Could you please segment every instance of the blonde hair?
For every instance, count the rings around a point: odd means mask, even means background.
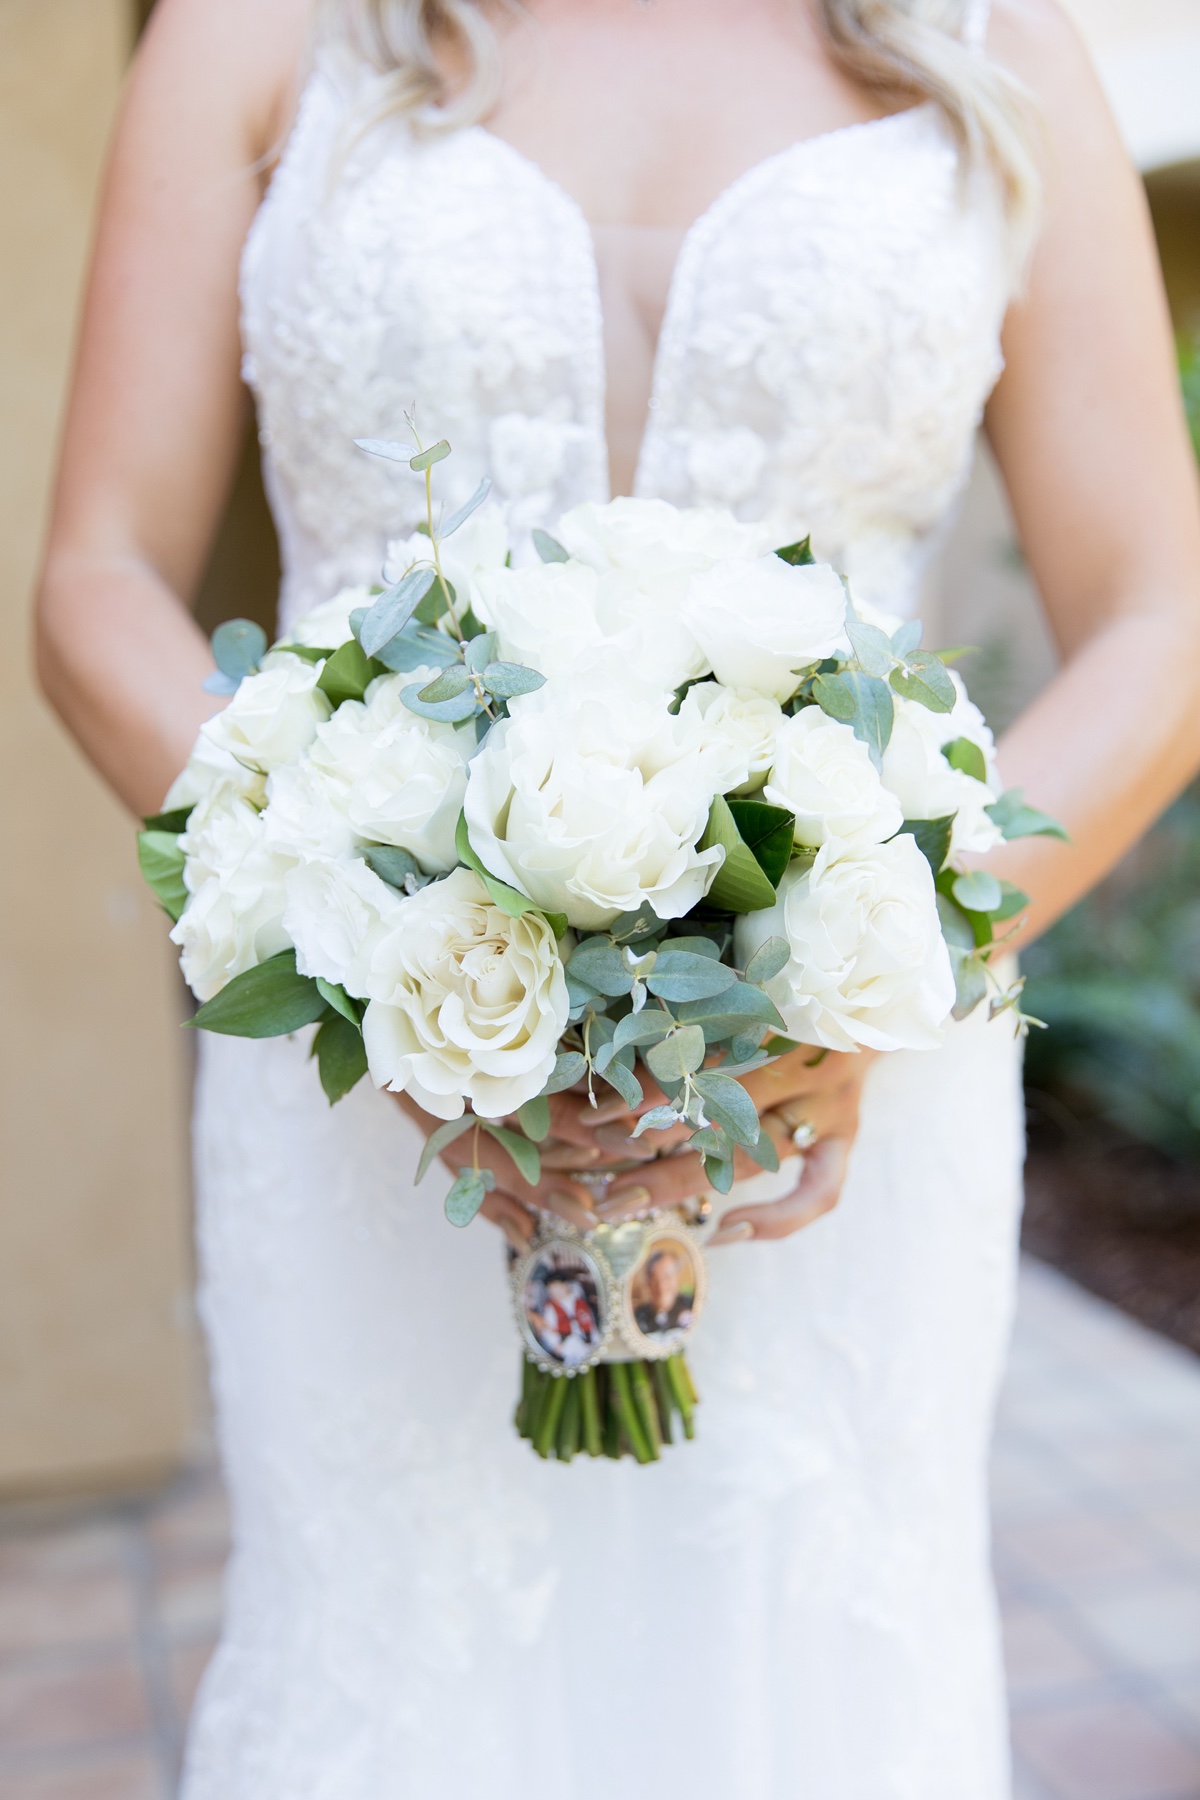
[[[1028,251],[1036,231],[1041,190],[1037,121],[1029,94],[1015,78],[987,58],[969,38],[972,15],[982,0],[816,0],[816,16],[832,56],[850,77],[884,103],[937,103],[959,146],[964,172],[988,166],[999,179],[1011,232],[1019,255]],[[324,0],[327,8],[386,82],[372,118],[405,113],[421,131],[452,130],[484,118],[500,96],[500,64],[493,28],[476,0]],[[436,48],[449,41],[460,55],[468,76],[454,92],[449,91]],[[520,0],[504,0],[516,12]]]

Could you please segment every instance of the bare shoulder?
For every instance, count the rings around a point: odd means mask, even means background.
[[[1058,0],[993,0],[989,20],[987,47],[991,57],[1014,74],[1033,95],[1044,117],[1052,139],[1089,127],[1112,134],[1111,115],[1089,51],[1079,31]]]
[[[299,84],[310,57],[317,0],[158,0],[135,61],[132,90],[145,103],[181,110],[183,118],[199,110],[212,120],[211,108],[238,135],[251,158],[265,155],[287,128],[294,110]]]

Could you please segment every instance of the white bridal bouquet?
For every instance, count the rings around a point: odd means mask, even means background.
[[[739,1078],[797,1044],[844,1051],[931,1048],[982,1000],[1019,1012],[1019,985],[1002,992],[989,968],[999,928],[1026,904],[1019,890],[959,861],[1008,838],[1060,829],[997,781],[991,733],[943,656],[920,648],[921,626],[854,605],[844,579],[800,542],[783,548],[726,513],[631,499],[575,507],[518,567],[486,480],[468,504],[439,521],[430,472],[450,450],[366,441],[360,447],[425,473],[426,525],[390,550],[384,589],[342,591],[269,648],[259,627],[236,620],[214,633],[215,690],[229,695],[139,842],[142,869],[169,914],[201,1028],[256,1038],[311,1030],[317,1073],[331,1103],[366,1076],[439,1118],[418,1172],[460,1138],[468,1149],[445,1204],[454,1225],[473,1219],[495,1178],[477,1157],[481,1131],[498,1140],[528,1183],[536,1182],[554,1093],[606,1084],[642,1113],[634,1135],[686,1125],[715,1195],[729,1194],[737,1148],[769,1172],[779,1159]],[[703,1305],[705,1275],[698,1215],[678,1211],[583,1234],[548,1216],[511,1272],[525,1367],[517,1424],[541,1454],[656,1457],[678,1421],[691,1437],[695,1394],[682,1350]]]

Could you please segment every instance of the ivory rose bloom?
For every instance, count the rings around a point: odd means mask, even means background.
[[[195,806],[210,797],[218,789],[225,786],[257,808],[265,802],[266,780],[260,771],[248,768],[227,750],[201,734],[197,739],[187,763],[168,791],[161,806],[164,812]]]
[[[369,1070],[375,1086],[408,1093],[423,1109],[444,1120],[461,1117],[468,1099],[483,1118],[505,1117],[540,1092],[552,1071],[569,1010],[566,980],[553,930],[538,913],[512,919],[493,904],[477,875],[461,868],[399,903],[394,918],[372,949],[366,984],[369,1002],[362,1025]]]
[[[663,500],[620,497],[607,503],[585,502],[562,515],[554,533],[571,556],[599,570],[622,570],[647,591],[668,589],[681,598],[692,575],[728,558],[756,558],[774,549],[769,528],[761,523],[746,524],[721,508],[680,509]]]
[[[955,814],[950,853],[983,853],[1002,842],[1002,833],[984,810],[999,797],[1002,785],[997,772],[993,736],[977,707],[970,701],[960,677],[951,671],[958,698],[951,713],[934,713],[920,704],[896,698],[892,736],[883,757],[883,782],[897,796],[906,819],[937,818]],[[964,737],[980,749],[988,779],[985,783],[951,766],[943,754],[943,746]]]
[[[936,1048],[942,1041],[942,1028],[955,1002],[955,984],[938,916],[930,865],[907,833],[881,845],[850,847],[831,841],[818,852],[810,870],[797,863],[785,874],[775,908],[740,916],[735,929],[735,951],[742,965],[769,936],[783,936],[791,947],[791,960],[767,988],[794,1039],[843,1051],[866,1047],[882,1051]]]
[[[181,967],[189,986],[201,1001],[209,1000],[235,976],[286,949],[290,941],[283,925],[285,879],[293,861],[274,852],[266,843],[263,815],[229,787],[216,792],[196,808],[180,841],[187,859],[183,879],[191,897],[170,935],[181,950]]]
[[[385,933],[394,925],[406,901],[356,856],[339,858],[318,858],[296,865],[286,877],[283,923],[297,954],[299,972],[340,985],[357,998],[365,998],[371,957]]]
[[[509,549],[509,530],[503,509],[493,502],[483,503],[453,535],[439,543],[439,554],[443,572],[454,589],[457,601],[463,610],[472,598],[473,584],[483,572],[504,566]],[[420,531],[403,540],[388,544],[385,577],[396,582],[414,563],[431,561],[430,539]]]
[[[694,729],[698,740],[726,747],[739,763],[739,779],[727,792],[745,796],[759,791],[776,758],[776,742],[785,718],[777,701],[748,689],[727,688],[712,680],[690,687],[680,707],[680,718]]]
[[[726,745],[706,743],[687,721],[669,714],[665,700],[615,687],[599,689],[552,684],[511,704],[510,717],[494,728],[472,762],[464,806],[472,845],[488,870],[549,910],[564,912],[573,927],[600,931],[621,914],[648,901],[662,919],[682,916],[703,898],[724,857],[719,847],[698,851],[713,797],[740,779],[746,763]]]
[[[795,812],[795,843],[816,849],[833,837],[847,843],[878,843],[895,835],[904,820],[900,804],[882,783],[865,744],[856,737],[851,727],[827,716],[819,707],[809,706],[782,722],[777,736],[773,766],[762,794],[766,801]]]
[[[286,634],[285,642],[316,649],[335,650],[353,637],[349,616],[358,608],[370,608],[375,597],[367,586],[344,588],[331,599],[312,609],[295,621]]]
[[[843,636],[846,598],[840,578],[830,566],[819,564],[793,567],[772,553],[754,560],[738,559],[721,562],[692,580],[687,603],[687,621],[717,679],[726,686],[752,689],[782,702],[797,690],[798,671],[833,653]]]
[[[224,710],[203,724],[200,735],[212,746],[227,752],[247,768],[266,774],[290,761],[310,743],[319,725],[330,716],[331,708],[327,696],[316,687],[321,667],[284,652],[272,652],[264,659],[259,672],[244,679]]]

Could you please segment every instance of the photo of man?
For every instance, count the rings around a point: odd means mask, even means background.
[[[690,1245],[677,1238],[655,1240],[634,1276],[632,1290],[633,1318],[638,1331],[649,1338],[689,1330],[694,1320],[697,1279],[694,1258]]]

